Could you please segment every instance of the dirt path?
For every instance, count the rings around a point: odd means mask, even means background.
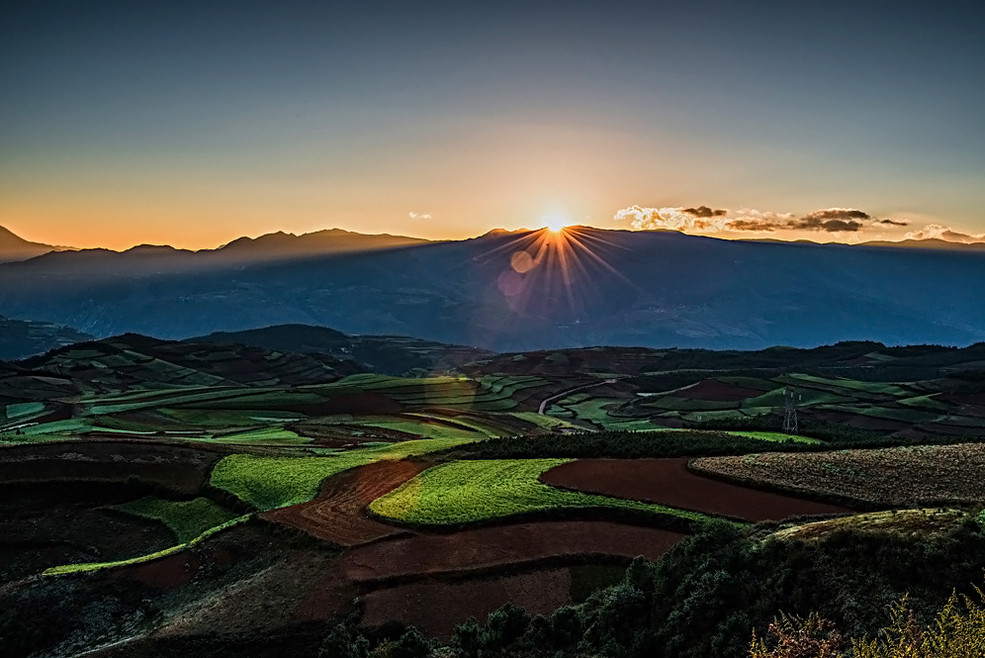
[[[409,479],[423,471],[429,465],[417,462],[385,460],[344,472],[325,481],[318,496],[312,501],[271,511],[264,514],[264,518],[300,529],[322,540],[342,546],[354,546],[406,531],[371,519],[365,513],[366,506],[375,499],[392,491]]]

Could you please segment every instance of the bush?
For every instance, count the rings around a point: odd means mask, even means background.
[[[486,627],[480,635],[480,645],[483,650],[496,651],[510,647],[525,634],[531,621],[529,615],[521,608],[512,603],[508,603],[488,615]]]
[[[469,617],[466,621],[458,625],[454,630],[451,642],[451,646],[456,649],[466,658],[475,658],[479,655],[481,629],[477,621],[474,617]]]
[[[410,628],[394,643],[389,654],[391,658],[425,658],[429,656],[434,647],[434,643],[428,639],[416,628]]]

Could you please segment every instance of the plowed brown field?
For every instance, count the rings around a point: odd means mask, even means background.
[[[430,580],[375,591],[363,596],[363,625],[376,626],[395,619],[421,628],[431,635],[447,641],[455,626],[471,616],[484,623],[488,614],[508,602],[513,602],[533,614],[549,614],[562,605],[570,603],[571,575],[568,569],[553,570],[495,578],[450,583]]]
[[[350,550],[343,559],[343,568],[348,579],[362,581],[394,577],[470,570],[517,564],[552,557],[578,555],[604,555],[632,558],[640,554],[654,561],[683,538],[683,534],[665,530],[603,521],[544,521],[533,523],[521,523],[465,530],[447,535],[418,535],[376,543]]]
[[[850,512],[847,508],[795,497],[761,491],[696,475],[688,470],[686,458],[670,459],[584,459],[566,463],[544,473],[541,479],[548,484],[588,492],[657,503],[684,509],[739,518],[751,521],[776,520],[799,515],[829,514]]]
[[[985,502],[985,443],[850,450],[819,453],[765,453],[753,456],[703,458],[695,461],[694,467],[703,471],[729,477],[766,483],[779,488],[817,495],[835,496],[879,505],[912,506],[961,503],[970,504]]]
[[[425,469],[429,464],[404,461],[382,461],[347,471],[326,480],[317,498],[309,502],[267,512],[264,518],[300,529],[324,541],[343,546],[354,546],[405,531],[370,519],[365,513],[366,506],[375,499],[390,492]]]

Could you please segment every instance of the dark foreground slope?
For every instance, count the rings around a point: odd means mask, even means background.
[[[985,278],[985,254],[827,245],[732,242],[665,232],[605,231],[578,227],[560,235],[541,232],[494,233],[473,240],[203,269],[147,267],[147,258],[101,252],[99,268],[88,267],[86,253],[52,254],[28,262],[0,265],[0,310],[8,315],[61,322],[100,336],[130,331],[175,338],[286,323],[327,325],[349,334],[397,334],[500,350],[599,344],[756,349],[777,344],[807,346],[861,338],[893,343],[966,344],[985,339],[985,309],[977,284]]]

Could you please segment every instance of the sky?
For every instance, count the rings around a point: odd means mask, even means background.
[[[333,227],[443,239],[471,237],[495,228],[537,227],[558,221],[609,228],[668,228],[723,237],[848,241],[940,236],[961,241],[985,239],[985,5],[979,2],[546,2],[390,2],[118,1],[64,2],[29,0],[0,3],[0,225],[30,240],[62,245],[120,248],[149,242],[199,249],[278,230],[300,233]]]

